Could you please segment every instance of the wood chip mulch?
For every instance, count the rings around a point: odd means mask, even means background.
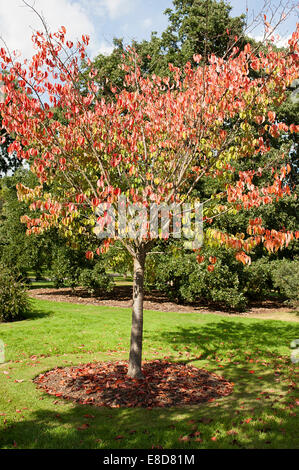
[[[198,303],[181,305],[181,304],[169,301],[165,295],[155,291],[145,292],[144,301],[144,309],[149,310],[166,312],[189,313],[207,314],[211,313],[223,316],[237,316],[259,318],[280,319],[278,315],[283,314],[282,319],[299,322],[299,316],[296,316],[296,309],[292,309],[280,303],[271,301],[254,302],[249,306],[248,311],[243,313],[222,309],[214,305],[204,303],[202,304]],[[54,301],[88,305],[128,308],[132,307],[132,286],[116,286],[111,293],[104,293],[100,296],[96,297],[92,297],[83,288],[77,288],[73,291],[69,288],[63,288],[57,289],[49,287],[45,288],[31,289],[29,292],[30,296],[39,299]],[[290,311],[289,315],[285,314]]]
[[[127,376],[128,362],[122,361],[90,363],[72,367],[56,368],[40,375],[33,380],[38,387],[43,389],[49,394],[82,404],[90,404],[100,407],[109,407],[113,408],[126,407],[173,407],[199,404],[229,395],[233,390],[233,384],[214,373],[188,365],[177,363],[172,363],[165,361],[156,360],[142,363],[144,380],[131,379]]]

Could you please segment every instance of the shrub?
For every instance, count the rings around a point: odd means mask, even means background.
[[[98,295],[102,292],[110,292],[113,288],[114,284],[112,279],[106,272],[104,268],[99,261],[93,268],[89,268],[83,269],[80,273],[78,282],[80,286],[87,288],[88,292],[92,295]]]
[[[86,259],[83,252],[79,250],[74,250],[67,246],[58,246],[53,250],[53,254],[51,266],[50,271],[50,277],[53,282],[55,287],[58,288],[65,286],[71,287],[73,289],[79,285],[79,276],[83,269],[90,266],[90,262]]]
[[[276,261],[270,261],[268,257],[263,257],[253,261],[251,265],[244,266],[244,272],[242,278],[243,291],[248,297],[253,298],[261,300],[269,297],[273,291],[274,286],[273,285],[272,272],[275,265]]]
[[[281,295],[292,305],[299,305],[299,260],[297,259],[293,261],[287,259],[283,259],[276,262],[274,268],[272,272],[272,277],[274,286],[278,289]]]
[[[155,288],[164,293],[172,300],[183,302],[207,301],[211,301],[223,306],[241,311],[245,310],[248,300],[240,288],[240,278],[243,267],[234,259],[233,254],[223,250],[212,250],[206,249],[204,253],[205,261],[199,265],[194,254],[181,250],[170,252],[160,255],[149,255],[146,270],[146,288]],[[217,256],[214,272],[207,271],[208,260],[211,255]]]
[[[65,250],[62,248],[55,250],[55,255],[52,263],[50,276],[56,288],[59,288],[65,285],[66,280],[69,278],[70,274],[71,266],[70,261]]]
[[[23,317],[30,309],[29,299],[26,291],[20,282],[16,278],[15,274],[11,272],[8,268],[2,265],[0,268],[0,321],[4,322],[8,322],[22,319]]]

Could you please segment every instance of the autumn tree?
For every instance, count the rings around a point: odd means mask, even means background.
[[[287,51],[276,51],[269,42],[265,52],[256,52],[248,44],[241,51],[235,46],[224,60],[211,53],[206,63],[199,54],[193,57],[196,67],[187,62],[183,69],[169,64],[171,78],[141,74],[140,58],[132,48],[127,51],[123,67],[126,74],[122,90],[111,87],[114,100],[103,98],[95,82],[96,70],[91,66],[87,92],[82,92],[80,71],[81,61],[86,59],[87,35],[75,44],[67,39],[65,27],[53,34],[46,29],[33,35],[36,52],[30,61],[22,64],[3,47],[0,52],[6,98],[0,109],[3,127],[13,139],[8,151],[30,162],[32,171],[39,178],[39,185],[34,189],[18,184],[19,199],[28,201],[33,214],[22,217],[29,235],[57,227],[70,239],[76,240],[78,234],[90,237],[112,222],[110,208],[119,209],[120,196],[125,212],[133,207],[144,212],[151,205],[174,204],[181,206],[187,201],[200,200],[200,195],[193,190],[199,182],[212,178],[218,185],[218,192],[204,203],[203,221],[208,223],[219,215],[268,204],[290,192],[284,180],[290,169],[283,160],[275,167],[254,165],[254,156],[271,153],[269,134],[274,138],[298,131],[298,125],[277,122],[273,107],[279,106],[285,98],[286,88],[298,75],[298,29],[292,34]],[[120,240],[134,260],[134,276],[131,341],[128,376],[142,379],[143,284],[146,255],[157,242],[148,221],[138,226],[134,236],[117,222],[115,234],[85,254],[88,259],[108,249],[115,239]],[[232,236],[229,232],[209,228],[205,229],[205,242],[212,241],[235,250],[236,258],[243,263],[250,263],[249,251],[262,242],[266,248],[273,251],[288,244],[295,235],[287,231],[267,230],[258,217],[249,221],[247,233]],[[236,173],[237,161],[252,159],[252,168]],[[260,187],[255,182],[267,172],[273,174],[273,180]],[[215,260],[212,255],[208,270],[213,271]],[[106,204],[106,212],[99,214],[100,204]],[[258,77],[250,78],[250,71],[258,71]],[[53,108],[60,110],[59,120]],[[202,255],[198,253],[198,261],[202,262]]]
[[[224,56],[233,46],[238,46],[241,51],[246,43],[250,42],[252,49],[264,48],[263,42],[257,42],[247,34],[252,33],[265,13],[272,19],[276,17],[279,24],[283,19],[282,7],[286,8],[284,14],[291,15],[294,2],[283,3],[267,1],[253,14],[249,3],[246,15],[232,17],[229,2],[210,0],[176,0],[171,7],[164,12],[168,18],[167,28],[159,36],[154,31],[149,40],[133,41],[132,45],[141,59],[140,68],[143,76],[155,74],[161,77],[172,76],[168,66],[169,62],[183,69],[185,62],[190,61],[192,69],[197,65],[192,56],[201,53],[205,62],[212,52],[218,56]],[[259,265],[265,266],[265,277],[270,267],[267,263],[278,256],[292,259],[296,254],[296,245],[294,241],[285,249],[280,251],[279,255],[267,252],[260,244],[251,253],[253,259],[259,259],[259,263],[248,267],[241,265],[237,266],[234,259],[224,247],[217,248],[218,260],[214,273],[208,273],[213,282],[203,282],[204,290],[199,289],[200,281],[193,283],[196,291],[201,292],[197,299],[203,301],[207,299],[215,301],[221,300],[220,304],[229,307],[245,308],[249,291],[260,297],[260,291],[253,292],[248,286],[252,277],[247,273],[255,271],[261,276]],[[253,166],[262,167],[266,165],[275,167],[279,162],[282,154],[285,154],[285,165],[290,164],[291,170],[287,177],[288,183],[292,189],[292,194],[267,206],[253,207],[250,211],[250,218],[262,218],[264,224],[270,229],[277,230],[284,226],[286,230],[293,230],[297,222],[298,201],[294,185],[298,177],[298,133],[283,134],[280,139],[274,138],[268,133],[267,138],[271,140],[271,152],[235,161],[235,177],[237,181],[239,171],[249,171]],[[184,258],[184,264],[195,257],[191,254],[187,255],[180,239],[170,244],[161,242],[152,255],[147,266],[148,279],[147,288],[155,287],[181,301],[190,300],[188,280],[183,269],[176,270],[176,281],[171,277],[164,276],[161,282],[160,277],[169,267],[169,276],[178,261],[177,257],[180,250]],[[96,82],[100,87],[100,92],[112,100],[111,83],[120,91],[126,73],[119,65],[124,61],[125,43],[123,39],[114,39],[114,50],[108,57],[100,53],[94,60],[91,66],[97,70]],[[213,218],[210,227],[228,229],[233,235],[246,231],[248,211],[239,211],[238,214],[226,213],[222,216]],[[288,97],[281,106],[270,109],[276,113],[276,120],[289,125],[298,121],[298,102],[293,102]],[[195,188],[201,200],[205,201],[218,192],[222,182],[210,176],[199,181]],[[215,278],[221,279],[221,264],[225,264],[224,268],[231,273],[227,278],[227,296],[223,296],[223,289],[212,287]],[[118,243],[114,251],[123,262],[122,270],[126,270],[127,255]],[[272,177],[270,173],[264,172],[263,177],[254,182],[262,187],[270,182]],[[90,66],[84,64],[82,86],[90,71]],[[202,250],[208,260],[210,248],[206,243]],[[249,77],[257,77],[259,72],[250,68]],[[273,33],[269,28],[264,35],[270,38]],[[264,290],[264,295],[274,288],[269,280],[269,290]],[[249,122],[254,129],[255,123],[253,116]],[[291,87],[288,95],[295,95]],[[199,268],[205,270],[205,262]],[[235,274],[236,282],[230,282]],[[184,291],[184,298],[179,294]],[[178,281],[181,287],[177,290]],[[160,255],[165,251],[165,256]]]

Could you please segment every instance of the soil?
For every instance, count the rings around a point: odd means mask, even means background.
[[[212,313],[220,315],[248,317],[266,319],[273,319],[299,322],[299,315],[298,310],[286,306],[281,302],[277,302],[270,300],[259,302],[261,301],[252,302],[247,311],[243,313],[238,313],[234,311],[222,310],[219,307],[212,304],[184,304],[184,305],[169,301],[166,296],[156,291],[151,291],[150,293],[146,293],[144,299],[144,309],[165,312],[194,313],[205,314]],[[131,308],[132,304],[132,286],[116,286],[111,293],[106,293],[98,297],[94,297],[89,294],[83,288],[77,288],[73,291],[69,288],[62,288],[58,289],[52,288],[47,288],[31,289],[29,292],[31,297],[39,299],[89,305],[100,305],[112,307]]]
[[[56,368],[38,376],[34,380],[38,387],[43,389],[49,394],[82,404],[89,404],[100,407],[104,406],[113,408],[126,407],[144,407],[149,408],[193,405],[216,399],[231,394],[233,390],[233,384],[212,372],[181,363],[172,363],[157,360],[149,362],[144,362],[142,367],[144,376],[143,380],[132,379],[127,376],[128,361],[90,363],[74,367]]]

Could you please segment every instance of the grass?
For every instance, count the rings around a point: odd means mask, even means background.
[[[55,282],[48,280],[45,279],[41,280],[32,280],[29,286],[30,289],[49,288],[55,288],[54,283]],[[132,286],[133,284],[133,280],[131,276],[124,278],[124,276],[120,275],[113,275],[113,280],[116,286]],[[32,279],[35,279],[34,273],[30,272],[28,276]],[[66,287],[68,287],[68,285],[66,282]]]
[[[299,324],[294,322],[263,320],[207,314],[169,313],[146,311],[144,321],[144,359],[162,359],[166,357],[174,361],[182,361],[217,372],[235,384],[233,395],[199,406],[186,408],[126,409],[95,408],[89,405],[79,405],[51,396],[36,388],[32,380],[37,374],[55,367],[97,361],[126,359],[129,343],[131,310],[97,306],[90,306],[37,300],[33,300],[34,313],[23,321],[0,325],[0,337],[6,345],[6,363],[0,366],[0,448],[151,448],[156,445],[171,449],[196,448],[299,448],[298,421],[296,406],[299,402],[299,395],[295,385],[298,378],[298,366],[290,361],[290,342],[299,337]],[[188,438],[183,442],[181,438],[199,430],[201,442]]]

